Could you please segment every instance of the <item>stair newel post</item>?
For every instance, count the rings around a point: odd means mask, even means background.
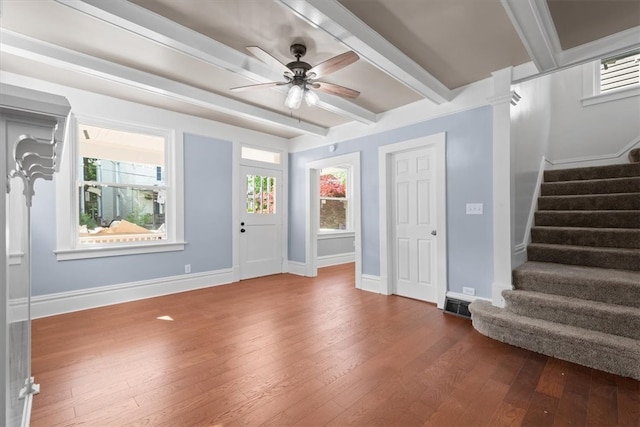
[[[493,108],[493,256],[494,278],[492,286],[492,304],[504,308],[505,302],[501,294],[504,289],[512,289],[512,274],[513,232],[512,209],[514,185],[511,171],[512,159],[510,131],[511,123],[511,105],[516,104],[520,97],[516,93],[511,91],[512,73],[512,66],[493,73],[494,95],[488,99]]]
[[[12,426],[29,425],[33,395],[39,393],[39,385],[34,382],[31,367],[32,273],[31,250],[31,211],[35,182],[39,179],[50,181],[59,169],[67,118],[71,107],[66,99],[59,96],[8,85],[0,84],[0,133],[3,137],[2,179],[6,192],[2,208],[4,223],[5,246],[4,250],[5,260],[3,275],[6,283],[1,312],[3,316],[4,325],[2,339],[4,381],[3,381],[4,410],[0,425]],[[19,258],[19,261],[9,261],[10,258]],[[20,196],[20,182],[24,190]],[[19,248],[23,253],[12,253]]]

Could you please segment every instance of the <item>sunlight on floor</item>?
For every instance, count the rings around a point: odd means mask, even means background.
[[[162,316],[156,318],[159,320],[162,320],[171,321],[175,320],[170,316],[166,315]]]

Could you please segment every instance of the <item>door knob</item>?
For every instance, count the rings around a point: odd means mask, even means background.
[[[243,233],[246,231],[244,228],[241,228],[240,232]]]
[[[436,236],[437,234],[436,230],[432,230],[431,233],[431,235]]]
[[[241,222],[240,225],[243,226],[245,225],[245,222]]]

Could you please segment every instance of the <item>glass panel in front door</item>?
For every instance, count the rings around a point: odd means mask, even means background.
[[[247,174],[247,187],[246,210],[247,214],[276,214],[276,178],[268,176],[251,175]]]

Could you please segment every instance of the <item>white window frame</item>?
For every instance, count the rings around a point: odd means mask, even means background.
[[[335,198],[321,197],[318,190],[318,224],[316,226],[318,236],[325,235],[337,235],[341,234],[348,235],[352,235],[354,230],[353,215],[353,199],[352,195],[353,169],[352,165],[337,163],[333,165],[328,165],[319,169],[318,178],[319,180],[323,169],[337,168],[346,170],[347,181],[345,198]],[[346,228],[341,230],[321,229],[320,226],[320,213],[322,201],[323,199],[334,200],[347,200],[347,209]],[[318,189],[320,188],[320,183],[318,180]]]
[[[638,85],[605,92],[601,94],[600,87],[600,73],[601,59],[599,59],[582,65],[583,83],[583,97],[581,101],[584,107],[618,100],[633,97],[640,96],[640,87]]]
[[[62,167],[56,177],[56,256],[58,261],[163,252],[184,250],[184,216],[183,141],[182,134],[170,129],[154,128],[135,124],[111,121],[93,117],[71,115],[67,131],[65,149],[62,156]],[[165,151],[165,182],[167,189],[165,213],[166,213],[167,239],[163,240],[123,243],[112,243],[100,245],[80,245],[78,236],[79,210],[77,191],[77,183],[78,129],[79,123],[137,133],[143,133],[162,137],[166,140]]]

